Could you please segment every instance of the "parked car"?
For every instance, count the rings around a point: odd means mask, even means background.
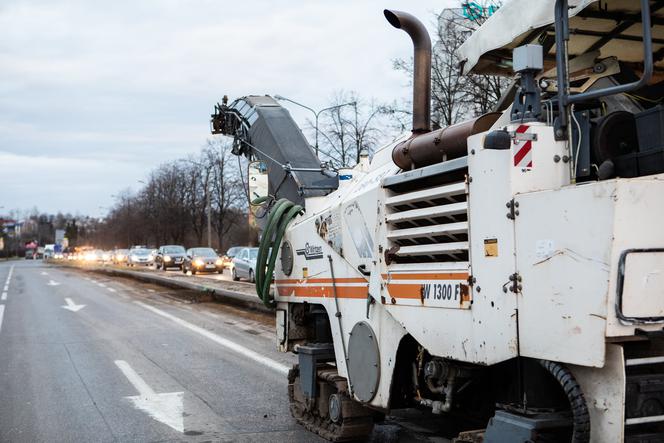
[[[127,263],[128,260],[129,250],[125,249],[116,249],[113,253],[112,258],[112,262],[117,265]]]
[[[197,248],[192,248],[187,250],[186,255],[182,269],[184,273],[191,271],[192,275],[200,272],[213,272],[222,273],[223,269],[223,264],[222,260],[212,248],[201,247]]]
[[[186,251],[184,247],[179,245],[166,245],[159,248],[155,257],[155,264],[156,268],[166,270],[170,267],[175,267],[182,269],[186,255]]]
[[[233,281],[237,281],[241,278],[245,278],[253,283],[255,280],[255,272],[258,253],[258,247],[253,247],[251,248],[242,248],[233,259],[231,272]]]
[[[128,266],[132,266],[143,265],[148,266],[153,264],[152,250],[144,248],[132,248],[129,252],[129,256],[127,264]]]
[[[227,250],[226,254],[222,256],[222,265],[223,269],[231,269],[232,267],[232,261],[235,256],[244,248],[240,247],[232,247]]]

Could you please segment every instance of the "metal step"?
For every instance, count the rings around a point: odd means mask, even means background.
[[[382,182],[382,186],[389,189],[398,188],[402,188],[406,185],[419,184],[418,182],[430,182],[455,171],[464,171],[468,166],[468,157],[464,156],[459,158],[416,169],[385,177]]]
[[[639,358],[627,359],[624,366],[635,366],[642,365],[657,364],[664,363],[664,356],[659,356],[655,357],[649,357]]]
[[[664,415],[660,415],[656,416],[638,417],[633,418],[629,418],[625,420],[625,425],[628,426],[633,425],[637,425],[651,423],[664,422]]]
[[[449,234],[450,235],[466,233],[468,232],[468,222],[460,222],[458,223],[441,224],[437,225],[420,227],[394,230],[389,232],[387,236],[389,240],[396,240],[412,238],[432,237]]]
[[[457,203],[410,210],[398,212],[387,216],[387,222],[394,223],[419,219],[430,219],[438,217],[457,215],[466,213],[468,209],[468,202],[461,202]]]
[[[413,256],[436,255],[441,255],[457,253],[467,251],[469,246],[467,242],[456,242],[452,243],[432,244],[424,245],[404,246],[400,247],[396,254],[398,256]]]
[[[441,198],[465,194],[465,183],[461,182],[452,184],[406,193],[394,196],[386,199],[386,205],[389,206],[403,205],[415,202],[429,201]]]

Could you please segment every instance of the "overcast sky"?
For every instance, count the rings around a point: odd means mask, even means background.
[[[197,152],[209,136],[208,120],[214,104],[226,93],[231,99],[250,94],[280,94],[316,108],[324,107],[336,90],[356,91],[365,97],[383,101],[402,100],[411,94],[404,75],[392,70],[392,59],[410,56],[412,49],[407,35],[390,27],[381,13],[384,8],[402,9],[417,15],[432,31],[434,12],[459,4],[461,0],[317,0],[245,0],[241,1],[201,0],[117,0],[104,2],[84,0],[0,0],[0,208],[0,215],[15,209],[102,215],[115,199],[111,196],[128,187],[136,189],[152,168],[163,162]],[[289,107],[302,125],[308,115]]]

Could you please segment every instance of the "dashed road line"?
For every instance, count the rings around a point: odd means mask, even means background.
[[[0,305],[0,330],[1,330],[3,319],[5,307],[4,305]]]
[[[0,300],[4,301],[7,300],[7,292],[2,292],[2,295],[0,296]]]
[[[106,288],[106,289],[111,292],[114,293],[118,292],[116,290],[116,289],[109,287]]]
[[[188,322],[164,311],[139,301],[133,301],[138,305],[174,322],[213,341],[222,346],[246,357],[275,371],[284,375],[288,374],[290,368],[285,365],[264,356],[235,342],[231,341],[203,328]]]

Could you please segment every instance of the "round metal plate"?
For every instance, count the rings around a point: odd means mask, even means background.
[[[375,335],[369,324],[365,322],[359,322],[353,328],[351,332],[348,349],[348,370],[351,388],[357,399],[363,402],[368,402],[375,396],[380,377],[380,359],[378,343]]]
[[[286,241],[282,243],[281,252],[281,264],[283,272],[286,276],[290,276],[292,272],[293,268],[293,257],[292,248],[289,242]]]

